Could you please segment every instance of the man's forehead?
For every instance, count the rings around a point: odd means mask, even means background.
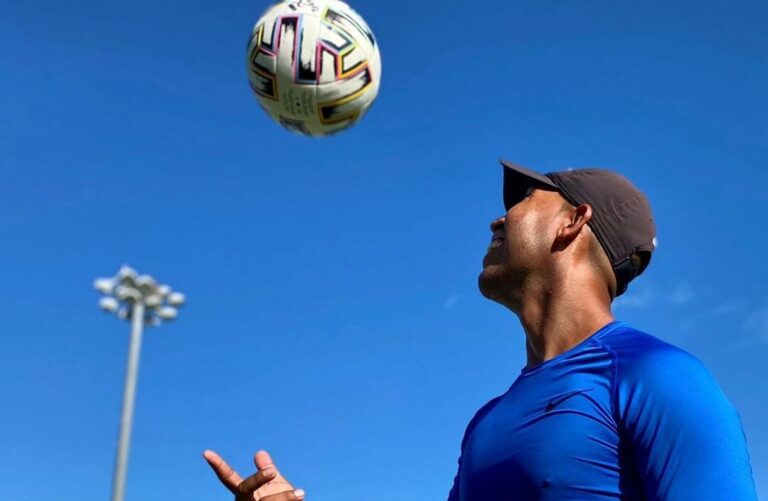
[[[532,194],[539,198],[545,199],[549,199],[558,203],[561,203],[567,200],[558,192],[559,191],[544,187],[533,185],[526,189],[526,194]]]

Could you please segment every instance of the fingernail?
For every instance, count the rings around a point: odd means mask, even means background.
[[[304,498],[305,494],[303,490],[301,489],[298,489],[294,490],[294,495],[299,498]]]

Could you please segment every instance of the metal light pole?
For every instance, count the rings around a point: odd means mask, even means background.
[[[131,332],[120,426],[120,432],[113,483],[112,501],[123,501],[134,406],[141,343],[144,324],[158,326],[177,317],[179,307],[185,303],[185,296],[179,292],[173,292],[169,286],[159,284],[150,275],[140,275],[133,269],[124,265],[114,277],[96,279],[93,286],[104,295],[99,301],[99,305],[102,310],[116,315],[120,320],[131,320]]]

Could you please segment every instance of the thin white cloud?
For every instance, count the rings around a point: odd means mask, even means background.
[[[687,304],[691,302],[696,296],[688,282],[679,282],[672,291],[672,292],[669,296],[669,300],[674,304]]]
[[[744,330],[747,331],[747,336],[752,339],[756,339],[768,343],[768,306],[764,306],[750,313],[746,318],[743,325]]]
[[[654,299],[653,288],[651,284],[647,283],[644,284],[640,283],[638,285],[630,284],[629,290],[623,295],[617,298],[613,303],[614,309],[637,308],[643,308],[651,305]]]
[[[682,280],[671,286],[658,287],[654,284],[641,282],[636,285],[631,284],[629,292],[617,299],[614,303],[614,307],[621,308],[642,308],[654,305],[661,306],[668,304],[679,306],[688,304],[696,300],[700,300],[709,293],[705,290],[693,286],[687,281]]]
[[[676,285],[671,294],[669,298],[672,303],[677,305],[681,305],[689,303],[696,297],[690,285],[686,282],[681,282]]]
[[[459,294],[455,294],[450,297],[444,301],[443,306],[444,308],[448,309],[454,307],[457,302],[459,298]]]
[[[709,311],[708,316],[713,317],[718,317],[740,312],[745,308],[744,304],[740,301],[730,300],[721,303],[715,306]]]

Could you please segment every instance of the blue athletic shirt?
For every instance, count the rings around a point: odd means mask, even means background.
[[[448,501],[544,500],[621,500],[746,501],[757,500],[745,439],[739,417],[707,369],[693,355],[618,321],[613,321],[564,354],[523,370],[507,392],[484,405],[470,421],[462,442],[458,470]]]

